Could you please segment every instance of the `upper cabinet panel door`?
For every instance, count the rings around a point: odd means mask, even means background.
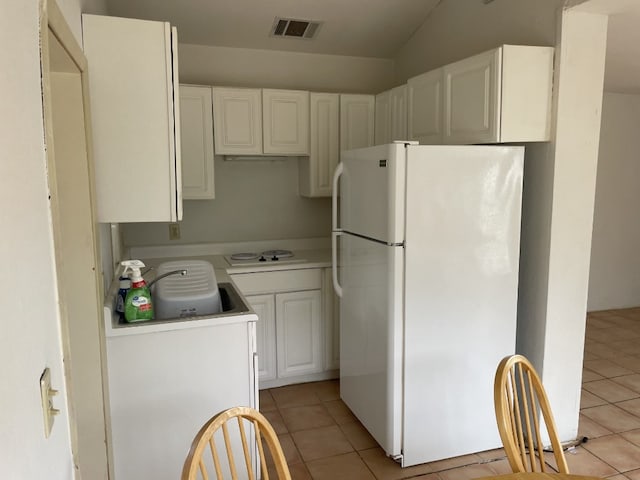
[[[93,161],[95,170],[97,221],[103,223],[178,221],[182,215],[181,169],[179,143],[177,50],[177,33],[168,23],[83,14],[83,30],[84,52],[90,65],[89,88],[93,142]],[[145,200],[132,209],[130,191]]]
[[[399,141],[408,140],[407,133],[407,85],[402,85],[391,89],[389,101],[390,109],[390,141]]]
[[[331,196],[333,173],[339,161],[339,94],[323,93],[310,93],[310,155],[299,159],[299,191],[302,196],[313,197]]]
[[[358,148],[368,147],[374,145],[374,121],[375,99],[373,95],[344,94],[340,96],[340,151]]]
[[[483,143],[494,143],[499,141],[500,123],[499,107],[501,103],[501,49],[495,49],[443,67],[444,81],[444,144]]]
[[[442,132],[443,121],[442,115],[443,82],[442,69],[437,69],[409,79],[407,85],[407,131],[408,139],[418,141],[422,144],[442,144],[443,137]]]
[[[391,141],[391,127],[390,123],[391,119],[390,102],[391,91],[389,90],[375,96],[375,133],[374,135],[375,145],[380,145],[388,143]]]
[[[263,149],[265,154],[305,155],[309,154],[309,92],[301,91],[262,89],[263,111],[264,142]]]
[[[226,88],[214,87],[213,92],[214,126],[215,150],[218,155],[258,155],[262,153],[262,106],[261,89]]]
[[[214,199],[214,160],[213,137],[212,96],[211,87],[201,86],[180,85],[180,110],[183,199]]]

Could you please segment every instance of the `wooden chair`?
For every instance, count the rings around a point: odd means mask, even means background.
[[[541,435],[540,411],[549,437],[559,472],[568,474],[569,472],[561,443],[560,443],[547,396],[539,376],[527,358],[521,355],[514,355],[503,358],[497,369],[494,384],[494,402],[497,424],[504,448],[513,472],[546,472],[547,468],[544,461],[543,446],[544,439]]]
[[[217,479],[230,478],[234,480],[241,478],[255,479],[251,461],[252,450],[249,439],[254,434],[263,480],[270,480],[266,453],[270,454],[271,459],[279,480],[292,480],[284,454],[276,434],[273,428],[264,416],[254,409],[247,407],[234,407],[218,414],[205,423],[194,439],[184,464],[181,479],[184,480],[209,479],[209,471],[214,472]],[[242,445],[242,455],[244,460],[240,466],[240,476],[235,461],[232,437],[237,445],[240,441]],[[227,465],[222,464],[216,444],[216,440],[224,444],[226,456],[228,461]],[[266,452],[263,443],[263,439],[267,447]],[[204,454],[207,449],[209,454]],[[237,419],[237,423],[231,420]]]

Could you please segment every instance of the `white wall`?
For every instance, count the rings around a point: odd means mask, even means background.
[[[640,95],[605,93],[603,102],[593,230],[588,305],[589,311],[636,306],[640,305],[640,219],[636,213],[640,202],[640,134]]]
[[[183,219],[180,225],[182,239],[171,243],[232,242],[300,238],[328,237],[330,233],[331,199],[311,199],[298,196],[297,158],[285,158],[244,161],[240,160],[226,161],[221,157],[216,157],[215,169],[216,199],[211,201],[185,201]],[[168,228],[166,223],[139,223],[135,224],[122,224],[125,246],[169,244]]]
[[[329,237],[331,205],[328,198],[309,199],[298,196],[298,163],[296,158],[229,162],[217,156],[215,162],[216,200],[186,201],[181,229],[181,239],[172,243],[226,242],[298,238]],[[384,59],[294,53],[288,52],[188,45],[180,44],[179,49],[179,71],[181,83],[233,86],[295,89],[315,91],[377,93],[391,85],[392,60]],[[123,239],[126,246],[169,244],[167,223],[122,224]]]
[[[562,0],[499,0],[485,5],[482,1],[456,0],[447,0],[439,4],[407,43],[395,57],[395,84],[404,83],[408,78],[441,66],[490,49],[506,43],[511,44],[550,46],[555,45],[557,11],[562,4]]]
[[[0,257],[3,273],[0,277],[0,308],[4,312],[0,340],[0,377],[3,383],[0,398],[0,477],[8,479],[73,479],[73,471],[62,359],[60,325],[58,314],[53,245],[44,150],[39,55],[39,0],[3,2],[0,18],[0,41],[5,46],[0,53],[0,179],[1,222],[4,233]],[[55,407],[60,409],[51,437],[45,440],[38,379],[46,366],[51,369],[53,387],[61,391],[54,401]],[[80,30],[79,23],[80,1],[66,0],[63,11],[77,36]]]

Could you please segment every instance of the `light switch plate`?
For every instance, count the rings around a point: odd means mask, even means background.
[[[60,412],[53,407],[53,402],[52,397],[57,395],[58,391],[51,388],[51,378],[50,369],[46,367],[40,378],[40,389],[45,431],[45,438],[49,438],[54,422],[54,417]]]
[[[169,226],[169,239],[172,240],[176,240],[180,239],[180,227],[179,223],[170,223]]]

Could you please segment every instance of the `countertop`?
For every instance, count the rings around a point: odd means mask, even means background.
[[[217,283],[230,283],[234,286],[231,274],[322,268],[327,268],[331,266],[331,249],[306,249],[304,250],[294,250],[295,257],[298,261],[290,263],[267,262],[263,264],[232,266],[227,262],[224,255],[199,255],[195,256],[179,255],[177,251],[175,256],[154,258],[141,258],[147,268],[152,267],[144,276],[148,282],[153,280],[158,266],[164,262],[178,260],[204,260],[209,262],[213,265]],[[152,321],[133,323],[121,323],[117,314],[113,311],[114,301],[118,288],[118,280],[112,283],[105,299],[105,336],[110,337],[201,327],[248,321],[257,321],[257,316],[249,305],[249,311],[245,313],[220,314],[210,317],[197,317],[160,321]],[[238,290],[238,292],[246,304],[246,300]]]

